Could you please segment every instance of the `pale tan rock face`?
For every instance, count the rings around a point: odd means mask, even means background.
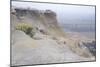
[[[89,49],[84,46],[83,42],[86,43],[90,43],[95,40],[93,40],[86,38],[82,37],[77,34],[69,36],[69,35],[65,33],[59,25],[56,17],[57,17],[56,13],[50,10],[43,11],[43,12],[39,10],[34,9],[36,10],[23,9],[17,8],[12,12],[11,13],[11,34],[12,32],[11,39],[11,46],[12,51],[11,55],[12,61],[12,65],[21,65],[38,64],[55,63],[72,62],[87,61],[91,61],[95,60],[95,58],[89,50]],[[31,37],[22,31],[20,30],[16,30],[16,25],[19,23],[27,23],[31,25],[35,30],[34,29],[35,35],[32,37]]]

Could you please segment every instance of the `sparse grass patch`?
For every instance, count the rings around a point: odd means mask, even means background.
[[[16,30],[20,30],[24,32],[31,37],[33,37],[35,33],[34,29],[33,29],[32,25],[25,23],[18,23],[16,26]]]

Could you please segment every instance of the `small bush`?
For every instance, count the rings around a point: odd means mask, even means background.
[[[35,30],[34,32],[32,25],[25,23],[18,23],[16,27],[16,30],[20,30],[24,32],[30,36],[31,37],[33,37],[34,33],[35,35]]]

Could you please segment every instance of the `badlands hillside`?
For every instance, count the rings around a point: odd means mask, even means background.
[[[15,65],[21,65],[38,64],[55,63],[72,62],[89,61],[94,61],[95,59],[95,49],[92,45],[96,46],[95,45],[95,39],[90,39],[82,36],[78,36],[78,34],[75,34],[79,37],[73,37],[76,35],[70,36],[63,31],[62,27],[58,24],[57,17],[56,13],[51,10],[40,10],[34,9],[16,8],[12,8],[11,11],[11,34],[12,32],[11,39],[11,54],[12,66]],[[24,25],[25,27],[20,27]],[[29,29],[28,28],[28,27],[32,27]],[[29,32],[32,31],[31,33]],[[28,30],[26,30],[27,28]]]

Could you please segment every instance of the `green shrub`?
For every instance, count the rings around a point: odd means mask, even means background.
[[[31,37],[34,37],[32,36],[36,33],[35,32],[33,28],[32,25],[25,23],[18,23],[16,26],[16,30],[20,30],[24,32]]]

